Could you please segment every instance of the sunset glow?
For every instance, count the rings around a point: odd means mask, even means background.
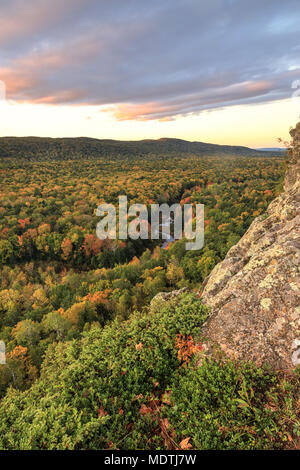
[[[1,56],[0,77],[7,87],[7,103],[0,102],[1,118],[0,136],[21,136],[32,135],[56,137],[81,136],[129,140],[150,138],[171,137],[224,144],[233,144],[261,147],[278,146],[277,137],[288,138],[287,120],[297,122],[300,111],[300,97],[294,97],[300,76],[299,51],[299,24],[295,10],[300,8],[298,2],[288,1],[283,18],[281,2],[273,1],[244,3],[233,0],[216,0],[209,2],[153,1],[148,7],[145,2],[116,0],[109,2],[91,0],[59,1],[29,1],[14,0],[1,4],[0,35]],[[260,15],[253,14],[256,3],[260,10]]]
[[[238,106],[206,112],[204,111],[197,115],[162,120],[136,120],[120,121],[106,111],[101,112],[98,107],[85,106],[47,105],[8,103],[0,103],[1,117],[1,136],[26,136],[31,135],[55,137],[71,137],[84,136],[102,139],[139,140],[148,138],[157,139],[163,137],[179,138],[194,141],[212,142],[219,144],[227,144],[244,145],[255,148],[264,147],[279,147],[277,139],[289,140],[287,122],[296,122],[299,117],[299,106],[296,100],[283,100],[277,102],[252,106]]]

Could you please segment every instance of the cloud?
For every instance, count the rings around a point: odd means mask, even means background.
[[[1,47],[9,47],[12,43],[17,48],[22,46],[23,41],[33,42],[36,40],[42,40],[45,33],[53,31],[59,26],[63,27],[66,15],[70,20],[83,12],[88,5],[94,4],[96,0],[10,0],[8,3],[2,0],[0,6],[1,11],[0,24],[0,43]]]
[[[180,115],[193,114],[206,110],[239,104],[249,104],[277,100],[291,96],[291,82],[300,77],[300,25],[298,21],[300,10],[299,0],[272,0],[244,2],[236,0],[211,0],[205,3],[194,0],[153,0],[147,3],[136,0],[50,0],[12,0],[0,3],[1,18],[0,23],[0,79],[6,83],[8,98],[22,102],[56,104],[87,104],[101,107],[119,120],[171,120]]]
[[[270,101],[272,96],[274,100],[282,97],[281,93],[276,93],[274,86],[274,82],[269,81],[262,81],[258,82],[245,82],[231,85],[224,87],[203,89],[198,93],[188,94],[183,97],[178,97],[163,104],[159,102],[153,102],[141,104],[124,103],[102,110],[105,112],[110,112],[118,121],[133,120],[144,121],[153,119],[157,119],[161,122],[173,120],[175,116],[180,115],[194,114],[201,111],[240,104],[252,104],[260,102]],[[278,78],[277,85],[280,80]]]

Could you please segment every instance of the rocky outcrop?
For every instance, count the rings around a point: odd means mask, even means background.
[[[254,360],[257,364],[268,363],[278,369],[288,369],[300,364],[300,122],[291,133],[293,140],[291,158],[285,179],[284,192],[272,202],[264,215],[256,219],[236,246],[231,248],[224,261],[217,265],[212,272],[202,293],[202,301],[211,307],[211,315],[203,327],[203,333],[211,342],[216,343],[230,356],[239,359]]]
[[[178,290],[174,290],[169,292],[161,292],[156,295],[151,301],[151,305],[150,303],[151,308],[155,306],[160,305],[162,302],[169,301],[176,299],[176,298],[184,293],[188,292],[190,290],[186,287],[183,288]]]

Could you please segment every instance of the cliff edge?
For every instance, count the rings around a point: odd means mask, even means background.
[[[268,363],[278,369],[288,369],[300,364],[300,121],[291,132],[292,140],[289,166],[285,177],[284,192],[272,202],[265,213],[254,221],[239,243],[230,249],[224,261],[217,265],[212,272],[202,293],[202,301],[211,307],[211,314],[203,327],[203,333],[211,342],[216,343],[230,356],[238,359],[251,360],[259,364]]]

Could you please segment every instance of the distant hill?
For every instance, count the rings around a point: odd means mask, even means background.
[[[277,152],[286,152],[287,150],[286,148],[282,148],[273,147],[269,148],[258,148],[254,150],[262,151]]]
[[[156,155],[197,155],[220,156],[224,155],[249,156],[266,156],[266,152],[248,148],[249,147],[237,146],[219,145],[200,142],[191,142],[183,140],[170,138],[163,138],[156,140],[126,141],[108,140],[101,140],[83,137],[77,138],[50,138],[28,137],[4,137],[0,139],[0,158],[14,157],[19,158],[24,157],[29,159],[58,159],[95,158],[101,156],[117,157],[122,156],[126,157],[155,154]]]

